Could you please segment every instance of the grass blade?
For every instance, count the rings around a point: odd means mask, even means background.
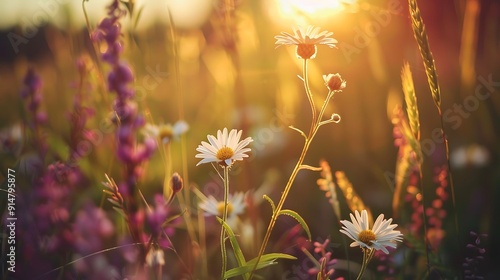
[[[289,254],[278,253],[269,253],[271,254],[266,254],[261,257],[257,266],[255,270],[264,268],[273,265],[277,264],[276,259],[287,259],[294,260],[297,258]],[[225,278],[230,278],[235,277],[240,275],[244,275],[252,271],[255,266],[255,262],[258,260],[255,258],[246,263],[246,265],[231,269],[227,271],[224,275]]]
[[[287,215],[293,217],[302,227],[306,232],[306,233],[308,236],[308,240],[311,240],[311,234],[308,226],[304,219],[296,212],[292,210],[286,209],[284,209],[278,212],[278,216],[281,215]]]

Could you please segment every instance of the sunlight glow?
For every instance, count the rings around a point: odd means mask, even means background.
[[[299,15],[306,15],[311,17],[320,16],[327,14],[331,14],[333,12],[337,12],[343,9],[345,5],[353,4],[356,0],[310,0],[306,1],[302,0],[277,0],[277,4],[279,12],[285,17],[293,17]]]

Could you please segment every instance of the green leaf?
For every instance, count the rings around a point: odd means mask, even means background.
[[[234,233],[227,223],[226,223],[221,219],[218,217],[216,217],[217,219],[222,225],[227,233],[236,258],[238,263],[238,267],[242,267],[246,265],[246,261],[239,245],[234,234]],[[243,275],[244,280],[245,279],[249,279],[249,275]],[[242,274],[237,274],[240,275]]]
[[[280,253],[270,253],[261,256],[259,263],[273,261],[277,259],[286,259],[294,260],[298,259],[294,256],[288,254]],[[251,260],[246,263],[249,264],[255,265],[256,259],[258,258],[255,258]]]
[[[302,227],[305,230],[307,235],[308,235],[308,240],[310,240],[312,239],[310,231],[308,226],[303,218],[296,212],[288,209],[284,209],[284,210],[279,211],[278,216],[281,215],[287,215],[293,217]]]
[[[264,194],[263,197],[263,198],[269,202],[272,208],[273,215],[275,212],[275,205],[271,198],[268,196]]]
[[[246,265],[235,268],[229,270],[224,273],[224,278],[227,279],[241,275],[245,276],[246,275],[252,271],[254,267],[254,264],[247,263]],[[270,261],[266,262],[261,262],[257,265],[256,270],[271,266],[276,264],[278,263],[273,261]]]
[[[256,267],[256,270],[268,267],[277,264],[276,259],[289,259],[294,260],[297,258],[289,254],[278,253],[270,253],[261,256],[259,263]],[[225,278],[229,278],[241,275],[245,276],[246,274],[251,272],[255,266],[256,259],[258,258],[254,258],[246,263],[246,265],[231,269],[227,271],[224,275]]]

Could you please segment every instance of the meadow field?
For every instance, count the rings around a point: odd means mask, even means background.
[[[498,279],[500,275],[500,226],[497,219],[500,212],[500,6],[499,0],[170,0],[8,0],[0,3],[0,139],[1,279],[475,279]]]

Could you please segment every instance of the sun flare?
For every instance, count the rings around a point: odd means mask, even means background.
[[[356,0],[310,0],[306,1],[302,0],[277,0],[278,9],[283,16],[295,16],[298,14],[305,14],[309,16],[319,16],[341,10],[346,4],[353,4]]]

